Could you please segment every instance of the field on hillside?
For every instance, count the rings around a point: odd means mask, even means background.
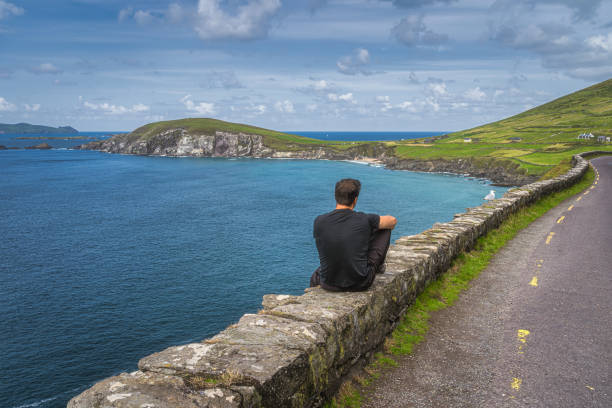
[[[576,139],[582,133],[592,133],[596,136],[612,137],[612,79],[560,98],[517,115],[497,122],[450,134],[441,138],[421,140],[427,147],[412,141],[407,143],[395,142],[397,156],[404,158],[422,159],[484,157],[517,163],[527,174],[538,175],[555,175],[554,166],[564,167],[568,166],[572,155],[589,150],[599,150],[612,151],[612,143],[598,143],[595,138],[589,141]]]

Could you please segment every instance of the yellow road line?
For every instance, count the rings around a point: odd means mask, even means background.
[[[571,211],[574,207],[574,205],[570,205],[570,208],[569,206],[568,211]]]
[[[557,224],[560,224],[565,218],[565,216],[561,216],[557,221]]]
[[[591,191],[586,191],[583,195],[585,196],[589,194],[590,192]]]
[[[586,388],[592,391],[594,391],[594,388],[588,385],[586,385]]]
[[[550,232],[548,236],[547,237],[546,242],[547,246],[551,242],[552,238],[555,234],[554,232]]]
[[[582,198],[582,196],[578,197],[576,201],[580,201]]]
[[[529,285],[534,286],[532,287],[537,287],[538,285],[538,279],[535,275],[529,283]]]
[[[519,378],[513,378],[511,384],[511,388],[517,391],[520,390],[521,384],[522,384],[522,380]]]
[[[592,190],[596,187],[594,186],[592,186],[591,185],[590,190]]]

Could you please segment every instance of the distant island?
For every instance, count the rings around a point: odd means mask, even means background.
[[[26,123],[8,124],[4,124],[0,123],[0,134],[73,134],[79,131],[70,126],[56,127],[58,128],[40,125],[35,125]]]

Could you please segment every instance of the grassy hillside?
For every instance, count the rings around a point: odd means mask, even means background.
[[[248,125],[228,122],[207,118],[188,118],[176,120],[157,122],[145,125],[133,131],[130,135],[130,137],[142,139],[147,139],[165,130],[170,129],[183,128],[192,134],[214,135],[217,131],[237,133],[240,132],[250,134],[260,135],[264,137],[264,143],[269,146],[281,150],[287,150],[302,149],[306,147],[311,147],[325,146],[337,148],[346,148],[351,146],[352,142],[342,142],[324,141],[275,131]]]
[[[584,132],[591,132],[595,135],[612,136],[612,79],[610,79],[506,119],[449,135],[445,138],[426,143],[422,140],[417,143],[397,143],[396,151],[399,157],[428,159],[453,157],[458,158],[476,157],[488,158],[515,163],[528,174],[541,175],[548,173],[552,175],[564,168],[568,167],[572,155],[580,152],[595,149],[612,150],[612,143],[603,144],[592,141],[578,141],[577,136]],[[463,138],[472,138],[472,143],[465,143]],[[509,138],[521,138],[513,141]]]
[[[77,130],[69,126],[55,128],[53,127],[38,125],[34,125],[26,123],[8,124],[0,124],[0,133],[17,134],[61,134],[78,133]]]

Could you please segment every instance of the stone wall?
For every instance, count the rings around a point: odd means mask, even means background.
[[[477,238],[500,225],[510,214],[548,194],[567,188],[577,182],[588,169],[588,162],[580,156],[574,156],[572,169],[565,174],[553,179],[534,183],[510,190],[502,197],[456,215],[452,222],[435,224],[432,228],[416,235],[400,237],[390,248],[386,260],[386,273],[377,276],[373,285],[367,292],[351,293],[328,292],[319,288],[307,289],[302,296],[278,295],[264,295],[263,308],[258,314],[246,314],[237,322],[215,336],[198,343],[172,347],[144,358],[138,363],[139,370],[103,380],[70,401],[68,408],[95,407],[161,408],[166,407],[319,407],[326,397],[335,390],[343,376],[360,360],[367,359],[377,350],[419,293],[432,281],[447,270],[456,255],[473,247]]]

